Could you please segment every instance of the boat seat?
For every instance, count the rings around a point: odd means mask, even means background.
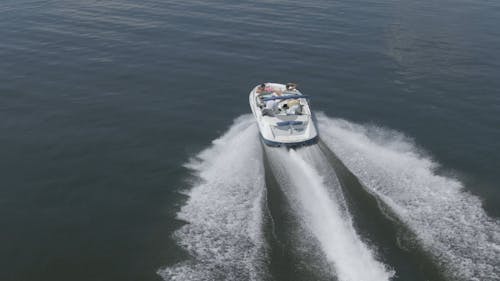
[[[262,108],[262,115],[265,116],[269,116],[274,117],[275,115],[274,111],[272,109],[266,108]]]
[[[288,126],[293,125],[291,126],[296,125],[301,125],[304,123],[301,121],[283,121],[281,122],[277,122],[276,125],[279,126]]]

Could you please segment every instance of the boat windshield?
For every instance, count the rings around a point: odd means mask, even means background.
[[[267,102],[265,101],[274,100],[281,100],[292,99],[309,98],[308,96],[295,94],[284,94],[280,95],[272,95],[268,96],[268,95],[262,97],[262,101]]]

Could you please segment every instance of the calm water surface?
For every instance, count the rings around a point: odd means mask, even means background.
[[[0,279],[5,281],[38,280],[163,280],[157,271],[190,259],[186,240],[173,233],[187,223],[177,214],[191,196],[192,172],[183,165],[227,131],[236,117],[249,112],[247,94],[255,84],[267,81],[296,81],[303,92],[313,96],[313,108],[331,117],[403,134],[413,149],[440,164],[435,173],[460,181],[471,198],[478,197],[493,226],[484,235],[497,242],[500,211],[500,79],[500,4],[496,1],[447,0],[257,1],[119,1],[4,0],[0,5],[0,220]],[[439,280],[443,263],[432,261],[426,274],[402,247],[395,246],[392,226],[380,224],[372,228],[354,215],[355,225],[362,238],[377,251],[381,261],[396,272],[395,280]],[[253,279],[287,280],[311,278],[306,271],[288,277],[289,268],[326,267],[312,257],[292,251],[280,257],[268,252],[262,270],[270,273]],[[284,211],[277,220],[275,207],[286,201],[268,175],[272,169],[265,168],[270,208],[277,226],[293,228],[296,221]],[[475,276],[499,276],[498,268],[476,269]],[[295,243],[277,230],[274,239]],[[222,271],[226,278],[239,280],[248,278]],[[337,274],[327,272],[316,278],[327,281]],[[500,254],[497,248],[491,258],[500,264]],[[185,273],[174,273],[181,280],[190,280]],[[362,180],[361,176],[339,155],[349,169]],[[236,147],[225,154],[239,153]],[[272,241],[267,248],[276,249]]]

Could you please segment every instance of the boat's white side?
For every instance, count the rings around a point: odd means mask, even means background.
[[[314,144],[318,139],[318,134],[314,118],[306,98],[294,98],[293,100],[299,101],[301,109],[301,114],[287,114],[284,112],[272,115],[263,114],[263,111],[259,105],[262,105],[262,99],[256,95],[257,86],[249,93],[249,101],[252,112],[256,119],[259,129],[261,137],[264,143],[269,146],[282,146],[291,147]],[[286,86],[282,84],[272,83],[266,83],[266,85],[284,92],[283,96],[291,95],[292,93],[286,91]],[[278,101],[278,107],[291,100],[283,99]],[[296,90],[292,94],[295,96],[303,94]]]

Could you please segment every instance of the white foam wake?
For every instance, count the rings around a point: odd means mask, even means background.
[[[329,118],[323,115],[318,115],[321,138],[327,145],[362,182],[374,194],[386,203],[415,233],[423,246],[445,267],[454,280],[500,280],[500,223],[486,215],[479,199],[465,192],[462,183],[455,179],[435,174],[437,164],[427,157],[422,155],[408,139],[396,132],[371,126],[362,126],[343,120]]]
[[[317,163],[326,161],[317,147],[302,148],[299,153],[293,150],[287,151],[283,149],[266,149],[272,169],[291,205],[303,222],[319,243],[327,259],[333,266],[339,280],[344,281],[366,281],[389,280],[393,273],[389,272],[381,262],[377,261],[368,247],[361,241],[352,224],[351,218],[342,211],[341,203],[332,197],[329,190],[325,184],[325,178],[320,175],[316,167],[304,159],[313,159]],[[330,167],[330,174],[334,172]],[[338,180],[335,184],[339,187]]]
[[[178,218],[188,223],[176,232],[176,236],[179,242],[192,256],[192,260],[159,270],[158,273],[166,280],[262,280],[265,270],[261,265],[265,247],[262,228],[265,185],[262,158],[262,150],[252,116],[246,115],[237,119],[227,133],[220,138],[214,141],[212,146],[200,153],[186,165],[196,173],[200,181],[188,192],[189,198],[178,214]]]

